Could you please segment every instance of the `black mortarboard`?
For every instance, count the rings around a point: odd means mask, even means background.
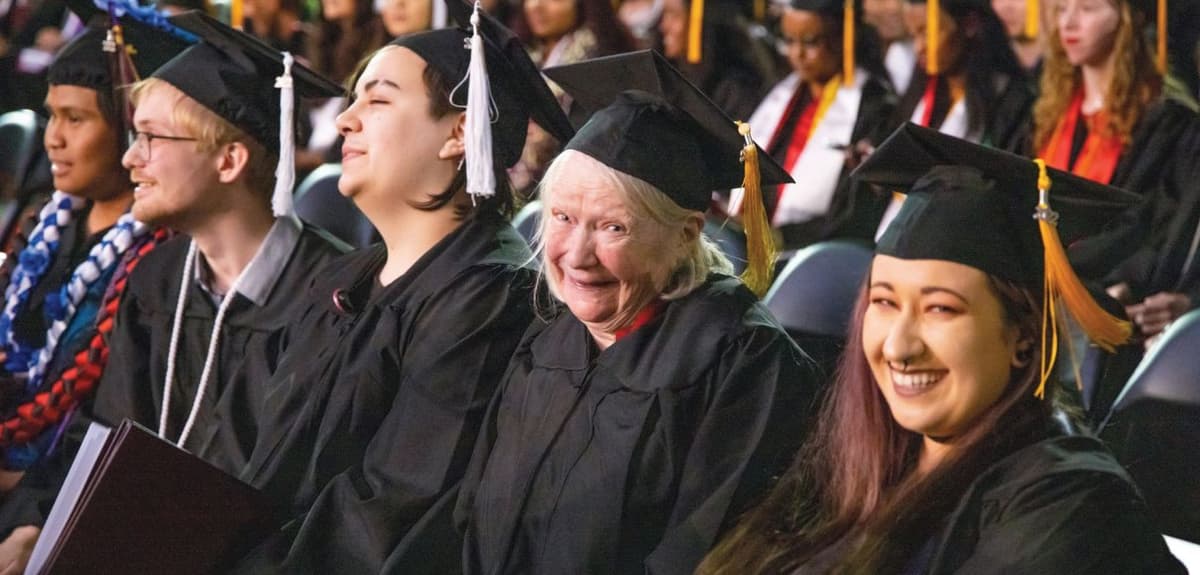
[[[530,118],[563,143],[571,138],[574,131],[553,94],[516,36],[493,18],[481,12],[480,30],[485,48],[485,58],[496,115],[492,126],[493,156],[505,166],[513,166],[521,156]],[[465,47],[470,37],[470,9],[459,0],[447,0],[446,5],[460,28],[447,28],[400,36],[390,43],[411,50],[436,69],[453,85],[467,76],[472,51]],[[468,84],[464,81],[452,95],[455,106],[465,107],[468,95]]]
[[[1027,158],[975,144],[909,123],[892,134],[852,175],[856,179],[880,185],[889,190],[903,190],[908,194],[900,211],[877,243],[877,252],[906,259],[937,259],[958,262],[1025,285],[1040,286],[1043,280],[1043,243],[1034,213],[1037,206],[1039,169],[1035,163]],[[1065,245],[1097,232],[1122,211],[1136,203],[1139,196],[1048,167],[1050,204],[1058,214],[1057,231]]]
[[[244,131],[272,151],[279,151],[279,136],[280,98],[275,86],[276,80],[284,71],[283,54],[255,37],[234,29],[198,11],[191,11],[168,18],[170,22],[201,37],[201,41],[158,69],[154,76],[169,83],[210,110]],[[297,63],[292,65],[291,72],[297,96],[314,97],[334,97],[344,93],[337,84]]]
[[[909,123],[896,130],[852,175],[855,179],[909,192],[898,214],[876,244],[876,253],[906,259],[932,259],[960,263],[1042,293],[1049,324],[1043,328],[1042,382],[1034,394],[1041,396],[1053,367],[1057,346],[1057,320],[1051,306],[1060,301],[1092,341],[1108,350],[1128,340],[1132,327],[1101,308],[1070,267],[1063,245],[1095,232],[1140,199],[1136,195],[1050,168],[1039,162],[972,143]]]
[[[703,211],[709,205],[712,190],[737,188],[742,185],[745,172],[738,156],[746,142],[735,123],[660,55],[650,49],[546,69],[544,73],[573,97],[572,118],[587,122],[565,148],[579,150],[613,168],[651,183],[684,208]],[[759,150],[761,185],[791,183],[791,178],[770,156]]]
[[[113,64],[109,53],[103,48],[109,32],[106,16],[95,14],[85,31],[60,50],[48,71],[47,82],[52,85],[74,85],[99,90],[113,89],[112,70]],[[189,46],[186,42],[129,18],[119,19],[126,46],[129,50],[130,60],[134,65],[139,76],[145,77]]]

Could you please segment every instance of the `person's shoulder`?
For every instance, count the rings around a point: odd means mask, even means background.
[[[1116,487],[1126,486],[1131,494],[1137,491],[1130,476],[1100,440],[1090,435],[1075,434],[1050,437],[1031,444],[998,461],[982,475],[977,487],[983,487],[989,494],[988,498],[1000,501],[1012,501],[1019,495],[1039,485],[1053,484],[1055,489],[1084,490],[1101,486]]]

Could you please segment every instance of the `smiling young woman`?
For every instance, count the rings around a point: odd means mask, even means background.
[[[880,240],[855,313],[848,348],[814,434],[775,489],[708,557],[698,573],[1104,573],[1182,573],[1182,567],[1170,556],[1128,474],[1097,439],[1077,427],[1070,409],[1055,401],[1058,383],[1053,377],[1055,324],[1044,325],[1043,305],[1060,305],[1100,339],[1120,323],[1098,312],[1085,292],[1043,302],[1043,289],[1050,284],[1052,293],[1075,280],[1054,249],[1058,234],[1067,242],[1091,232],[1134,200],[1126,194],[1051,171],[1049,205],[1039,205],[1034,163],[911,126],[896,133],[866,162],[855,176],[908,191],[896,221]]]

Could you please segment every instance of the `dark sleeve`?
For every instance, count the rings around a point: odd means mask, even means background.
[[[813,395],[817,385],[812,364],[779,329],[758,326],[722,357],[723,372],[708,410],[698,427],[683,466],[678,493],[662,540],[646,559],[646,573],[692,573],[725,528],[766,490],[772,477],[786,467],[804,436],[809,420]]]
[[[993,523],[982,525],[977,546],[963,564],[954,569],[954,573],[973,574],[1043,573],[1093,575],[1137,573],[1182,574],[1186,572],[1170,553],[1158,531],[1153,527],[1144,504],[1131,483],[1115,474],[1089,471],[1050,475],[1022,489],[1004,507]]]
[[[489,269],[458,280],[453,288],[428,304],[401,359],[402,368],[395,381],[380,383],[398,388],[391,408],[368,445],[362,462],[338,474],[325,486],[308,512],[290,522],[246,557],[237,569],[243,572],[365,573],[386,570],[409,573],[447,573],[459,570],[461,543],[453,528],[452,515],[458,485],[472,451],[484,412],[521,333],[532,318],[528,290],[513,279],[513,275]]]

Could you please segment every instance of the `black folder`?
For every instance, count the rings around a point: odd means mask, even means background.
[[[214,573],[223,570],[275,528],[277,515],[259,491],[127,419],[115,431],[93,424],[43,530],[26,572],[35,574],[168,573],[173,575]]]

